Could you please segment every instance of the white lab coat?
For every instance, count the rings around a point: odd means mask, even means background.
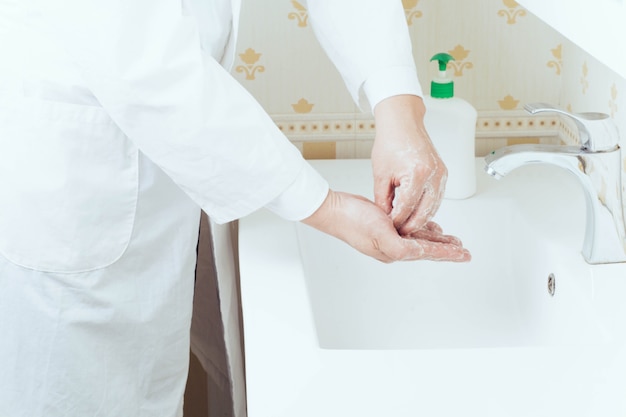
[[[219,222],[232,221],[265,205],[287,219],[301,220],[321,205],[328,187],[247,93],[218,62],[232,63],[239,6],[238,0],[231,4],[231,36],[216,37],[201,27],[216,20],[202,0],[0,0],[0,217],[0,417],[180,416],[186,378],[196,245],[200,207]],[[420,94],[401,5],[387,0],[309,0],[309,16],[321,42],[341,72],[353,97],[366,107],[396,93]]]

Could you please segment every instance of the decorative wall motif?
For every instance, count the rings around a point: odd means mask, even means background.
[[[515,0],[502,0],[502,2],[508,9],[500,9],[498,12],[498,16],[502,17],[506,17],[506,23],[510,25],[517,23],[517,18],[525,16],[527,14],[526,10],[521,7]]]
[[[296,20],[298,27],[306,27],[308,19],[308,12],[306,8],[302,4],[295,0],[291,0],[291,2],[295,10],[296,11],[291,11],[288,15],[289,20]]]
[[[586,60],[583,64],[582,69],[582,76],[580,80],[580,81],[582,88],[582,93],[585,94],[589,86],[589,82],[587,77],[588,75],[588,68]]]
[[[246,80],[254,80],[256,72],[260,73],[265,71],[265,67],[261,65],[255,65],[259,60],[262,54],[256,52],[253,48],[248,48],[243,53],[239,54],[239,56],[245,65],[240,65],[235,68],[236,71],[240,73],[245,73],[246,77],[245,76]]]
[[[463,70],[473,68],[472,62],[464,61],[469,55],[470,51],[465,49],[462,45],[458,44],[453,50],[448,51],[449,54],[453,56],[455,60],[448,62],[448,67],[454,68],[454,76],[463,76]]]
[[[561,69],[563,64],[562,57],[562,44],[560,44],[555,48],[551,49],[552,56],[554,57],[554,60],[552,60],[548,61],[547,66],[551,68],[555,68],[556,72],[556,76],[561,74]]]
[[[529,13],[523,13],[524,9],[514,0],[485,0],[478,2],[458,0],[424,1],[416,0],[402,0],[404,15],[411,24],[408,31],[412,38],[415,62],[422,87],[428,94],[429,82],[435,75],[436,67],[428,59],[434,52],[446,51],[456,59],[448,63],[450,76],[459,79],[455,86],[456,94],[480,109],[500,109],[498,101],[511,92],[521,103],[536,100],[558,103],[562,84],[554,82],[553,76],[558,70],[562,72],[566,49],[559,50],[559,44],[567,42]],[[318,113],[341,113],[360,112],[347,91],[340,75],[308,28],[308,8],[305,0],[282,0],[273,2],[243,1],[239,40],[241,55],[237,57],[233,73],[271,114],[283,114],[296,112],[292,105],[302,97],[315,102],[313,110]],[[523,24],[509,25],[496,12],[501,9],[518,20],[524,15]],[[544,76],[529,80],[529,74],[537,74],[537,68],[544,68]],[[552,69],[545,67],[549,61],[554,61]],[[337,25],[344,24],[338,19]]]
[[[293,109],[296,113],[304,114],[305,113],[310,113],[314,105],[314,104],[308,102],[305,98],[301,98],[297,103],[291,105]]]
[[[517,100],[512,96],[510,95],[506,95],[502,100],[498,100],[498,104],[501,109],[506,110],[511,110],[516,109],[519,103],[519,100]]]
[[[403,5],[407,22],[408,25],[412,25],[414,19],[422,17],[423,15],[422,11],[416,10],[415,9],[419,0],[402,0]]]
[[[614,82],[611,88],[611,97],[608,104],[609,104],[609,108],[611,116],[611,117],[615,117],[615,113],[618,111],[617,100],[617,93],[618,95],[617,87],[615,83]]]
[[[336,159],[336,147],[337,143],[333,141],[328,142],[304,142],[302,151],[304,159]]]

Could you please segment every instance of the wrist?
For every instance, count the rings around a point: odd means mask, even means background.
[[[383,121],[386,119],[401,117],[408,117],[423,121],[426,110],[424,102],[420,96],[406,94],[404,95],[398,95],[389,97],[379,102],[374,110],[374,115],[376,122]]]
[[[380,102],[375,110],[375,118],[376,128],[375,145],[382,146],[382,142],[404,140],[408,138],[412,141],[419,139],[423,141],[428,138],[428,134],[424,125],[424,117],[426,110],[422,97],[411,95],[399,95],[390,97]]]
[[[337,205],[337,194],[333,190],[329,189],[325,199],[319,207],[309,216],[301,220],[301,222],[307,225],[323,231],[327,229],[327,225],[331,222],[333,207]]]

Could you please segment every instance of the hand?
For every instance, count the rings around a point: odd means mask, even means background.
[[[375,106],[376,137],[371,156],[373,169],[375,203],[387,214],[391,216],[395,227],[401,235],[408,235],[423,228],[438,210],[444,193],[447,176],[447,170],[432,143],[424,127],[423,120],[425,109],[421,98],[409,95],[401,95],[387,98]]]
[[[382,209],[366,198],[352,194],[337,192],[331,190],[321,207],[312,215],[302,222],[306,224],[342,240],[361,252],[386,263],[403,260],[414,260],[423,259],[441,261],[453,261],[460,262],[469,261],[471,257],[469,252],[463,248],[460,240],[452,236],[443,235],[440,227],[432,222],[426,223],[424,227],[406,236],[400,236],[391,219]]]

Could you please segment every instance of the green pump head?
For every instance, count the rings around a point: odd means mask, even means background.
[[[447,65],[450,60],[455,60],[452,55],[445,53],[438,53],[432,57],[430,61],[438,61],[439,69],[439,76],[431,81],[431,97],[444,99],[454,97],[454,82],[448,78],[446,73]]]

